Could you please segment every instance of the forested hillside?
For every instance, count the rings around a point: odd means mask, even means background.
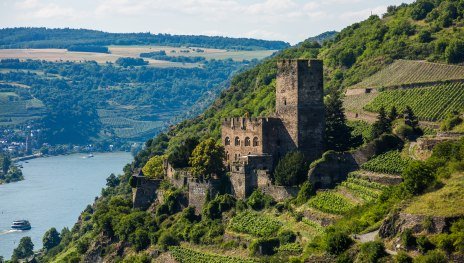
[[[163,34],[139,33],[109,33],[95,30],[75,29],[23,28],[6,28],[0,30],[0,48],[70,48],[75,49],[80,46],[98,46],[119,45],[148,45],[171,46],[186,46],[203,47],[225,49],[248,50],[264,49],[273,50],[279,50],[287,47],[290,45],[282,41],[270,41],[247,38],[239,38],[200,36],[177,35]],[[101,50],[105,52],[108,50]]]
[[[201,215],[195,215],[193,208],[183,208],[183,191],[164,182],[160,188],[163,192],[163,204],[154,203],[147,211],[132,209],[130,188],[132,171],[162,163],[163,158],[178,154],[182,157],[203,153],[204,149],[196,147],[192,153],[191,145],[211,146],[219,139],[221,118],[233,116],[257,116],[268,115],[274,112],[276,61],[283,58],[317,58],[324,59],[327,99],[334,101],[335,93],[361,81],[398,59],[425,59],[437,62],[462,63],[464,48],[462,27],[464,7],[461,1],[420,1],[409,5],[391,6],[383,18],[372,16],[367,20],[350,26],[322,45],[309,41],[285,50],[233,78],[229,87],[204,113],[193,119],[182,122],[168,132],[146,142],[146,148],[137,155],[133,163],[125,167],[124,174],[116,182],[114,178],[108,178],[108,186],[94,205],[86,208],[72,231],[65,229],[61,232],[61,243],[45,251],[41,259],[45,261],[71,261],[101,259],[129,262],[173,261],[184,262],[307,262],[412,262],[415,256],[415,262],[447,262],[455,257],[462,260],[463,210],[457,209],[451,213],[442,206],[445,200],[453,204],[463,203],[462,191],[463,141],[447,142],[439,145],[428,160],[411,160],[410,153],[415,147],[408,147],[422,132],[413,113],[409,108],[405,115],[382,110],[374,127],[366,124],[357,132],[372,128],[377,146],[383,151],[349,176],[346,180],[332,189],[316,192],[309,182],[303,183],[296,198],[277,203],[270,197],[257,190],[246,200],[237,200],[229,195],[209,196]],[[425,202],[442,214],[454,218],[447,230],[437,231],[437,220],[429,210],[424,216],[414,204]],[[336,152],[330,151],[312,165],[337,157]],[[391,126],[396,124],[408,131],[394,133]],[[391,184],[372,180],[373,177],[400,182]],[[375,233],[380,233],[384,241],[374,240]],[[399,214],[404,207],[407,214]],[[400,251],[388,251],[386,247]],[[159,177],[157,170],[152,173]]]

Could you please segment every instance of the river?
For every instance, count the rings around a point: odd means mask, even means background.
[[[130,153],[122,152],[114,153],[96,153],[93,158],[88,158],[83,154],[76,154],[35,159],[25,162],[21,162],[23,169],[24,181],[2,185],[0,185],[0,255],[7,259],[11,257],[13,250],[23,236],[30,236],[34,244],[34,251],[42,247],[42,237],[47,230],[54,226],[59,232],[64,227],[72,228],[80,213],[89,204],[93,203],[95,197],[100,195],[102,187],[106,185],[106,179],[111,173],[120,174],[124,165],[132,160]],[[10,226],[13,220],[24,219],[31,221],[32,229],[28,231],[10,231]]]

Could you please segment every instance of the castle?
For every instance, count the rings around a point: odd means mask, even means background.
[[[276,110],[273,116],[257,118],[226,118],[222,124],[222,142],[225,148],[227,165],[230,173],[233,193],[239,198],[245,198],[255,189],[270,185],[270,175],[278,162],[287,152],[296,151],[302,152],[308,161],[314,161],[322,155],[324,148],[325,113],[323,99],[323,63],[319,60],[284,60],[277,62],[278,69],[276,83]]]
[[[222,141],[226,155],[225,163],[230,175],[231,194],[240,199],[246,198],[257,188],[271,195],[277,200],[282,200],[296,194],[298,187],[281,187],[273,186],[271,182],[271,175],[279,160],[289,152],[296,151],[302,152],[309,163],[321,157],[324,149],[325,113],[323,99],[323,63],[319,60],[303,60],[282,60],[277,63],[278,69],[276,81],[276,110],[273,116],[256,118],[227,118],[222,121]],[[188,172],[174,169],[170,164],[165,163],[166,176],[176,187],[187,187],[189,194],[189,205],[195,206],[199,213],[206,197],[206,192],[212,193],[216,192],[214,179],[207,182],[199,182],[192,178]],[[145,178],[141,175],[135,175],[137,186],[134,192],[134,207],[145,207],[157,198],[157,190],[159,183]]]

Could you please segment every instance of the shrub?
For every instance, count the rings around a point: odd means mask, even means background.
[[[332,254],[338,255],[342,253],[348,249],[354,241],[345,233],[336,231],[334,232],[328,232],[326,238],[326,251]]]
[[[416,162],[411,162],[402,174],[404,181],[403,183],[407,191],[412,194],[417,195],[422,193],[430,186],[436,181],[433,170],[430,166],[423,162],[415,161]]]
[[[305,181],[307,177],[307,164],[304,157],[302,153],[298,152],[290,152],[283,157],[279,162],[275,170],[274,175],[275,183],[278,185],[288,186],[292,186],[297,185]]]
[[[312,185],[309,181],[305,181],[307,182],[304,182],[300,189],[296,198],[296,203],[297,205],[301,205],[307,202],[309,199],[314,193],[314,191]]]
[[[260,210],[264,208],[269,207],[275,203],[275,202],[272,197],[263,193],[258,189],[257,188],[250,196],[247,200],[247,205],[254,209],[255,210]]]
[[[429,251],[427,254],[423,256],[417,257],[416,261],[419,263],[446,263],[449,261],[446,259],[446,255],[442,252],[437,250],[431,250],[433,251]]]
[[[162,156],[158,156],[158,155],[149,159],[149,160],[142,169],[144,175],[150,178],[156,178],[160,179],[164,177],[165,174],[163,165],[164,161],[165,158]]]
[[[411,229],[405,229],[401,234],[400,238],[402,243],[403,247],[408,248],[412,247],[416,245],[416,240]]]
[[[433,245],[428,238],[424,236],[421,236],[417,238],[416,243],[417,241],[417,246],[419,250],[421,253],[425,253],[428,251],[433,249],[434,247]]]
[[[360,248],[360,252],[358,253],[356,262],[366,262],[373,263],[378,262],[379,259],[387,255],[385,251],[385,248],[383,243],[378,241],[374,241],[370,242],[367,242],[361,245]]]
[[[166,251],[168,247],[173,246],[177,246],[179,243],[178,239],[168,232],[163,232],[159,238],[158,241],[158,245],[162,250]]]
[[[134,234],[131,235],[130,241],[133,245],[135,247],[136,251],[140,251],[146,249],[150,244],[150,238],[148,234],[148,231],[139,228],[139,229],[136,230]]]
[[[275,250],[279,245],[279,240],[276,238],[261,238],[254,240],[250,245],[250,251],[252,255],[259,255],[257,254],[264,255],[271,255],[275,254]]]
[[[296,235],[293,231],[289,230],[283,230],[278,233],[278,238],[280,242],[281,246],[283,244],[291,243],[294,243],[296,240]]]
[[[415,20],[421,20],[425,18],[426,18],[427,14],[431,12],[433,10],[434,6],[435,5],[431,2],[422,0],[424,1],[417,1],[414,5],[411,11],[411,17]]]
[[[448,63],[459,63],[464,61],[464,42],[459,40],[453,39],[450,44],[446,47],[445,52],[445,58]]]
[[[413,263],[413,259],[405,252],[404,251],[400,251],[395,257],[394,262],[397,263]]]

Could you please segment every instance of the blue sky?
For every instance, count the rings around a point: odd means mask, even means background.
[[[371,13],[378,14],[383,14],[388,6],[414,2],[410,0],[308,0],[304,1],[296,0],[137,0],[23,0],[16,1],[10,0],[0,0],[0,27],[34,26],[83,28],[94,29],[112,32],[149,32],[156,33],[216,35],[238,37],[249,37],[265,39],[283,40],[294,44],[308,37],[330,30],[339,30],[350,24],[366,19]]]

